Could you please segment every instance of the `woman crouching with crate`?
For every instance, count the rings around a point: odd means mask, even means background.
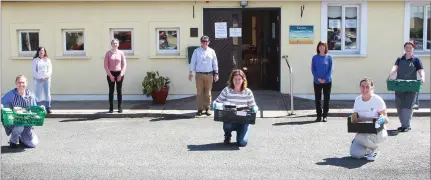
[[[365,78],[360,81],[360,85],[361,95],[356,98],[354,103],[353,112],[352,123],[355,123],[369,121],[373,121],[373,119],[376,119],[377,126],[383,126],[382,130],[376,134],[366,133],[357,133],[351,145],[350,149],[350,153],[353,158],[364,158],[364,157],[368,160],[373,161],[376,159],[378,151],[378,144],[382,142],[386,139],[388,135],[386,129],[386,125],[388,121],[385,102],[382,98],[374,93],[374,84],[372,80],[368,78]],[[371,125],[375,127],[375,123]]]
[[[24,112],[24,109],[33,106],[37,106],[36,98],[30,91],[27,87],[28,82],[26,76],[22,75],[17,76],[15,81],[16,87],[4,95],[1,100],[1,108],[5,107],[8,108],[12,108],[16,112]],[[19,126],[11,125],[11,126],[3,124],[6,132],[7,136],[11,135],[9,142],[11,148],[18,148],[18,143],[28,148],[35,148],[39,141],[34,130],[33,126]],[[2,118],[4,118],[3,115],[2,113]]]
[[[257,110],[257,106],[255,101],[254,96],[251,90],[247,88],[247,80],[245,75],[242,70],[236,69],[231,72],[228,84],[228,86],[224,88],[213,104],[213,108],[216,103],[231,105],[235,105],[236,107],[245,106],[252,109],[255,113]],[[232,131],[237,131],[237,145],[242,147],[246,146],[248,142],[248,138],[250,131],[250,124],[243,124],[227,122],[223,122],[223,129],[225,133],[224,144],[230,144]]]

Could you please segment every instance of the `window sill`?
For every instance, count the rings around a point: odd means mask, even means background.
[[[329,54],[334,57],[347,58],[365,58],[369,55],[365,54]]]
[[[431,57],[431,52],[429,51],[421,51],[417,52],[414,52],[414,56],[415,55],[419,57]]]
[[[29,56],[20,56],[16,57],[10,57],[11,60],[33,60],[33,57]]]
[[[176,55],[157,55],[155,56],[151,56],[148,58],[153,59],[186,59],[186,56]]]
[[[70,60],[74,59],[81,60],[87,60],[92,58],[89,56],[56,56],[58,57],[54,57],[58,60]]]

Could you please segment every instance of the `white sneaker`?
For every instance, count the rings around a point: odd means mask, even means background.
[[[364,156],[365,159],[372,151],[373,150],[367,150]]]
[[[375,151],[371,151],[367,154],[366,159],[370,161],[375,161],[377,157],[378,151],[379,150],[373,150]]]

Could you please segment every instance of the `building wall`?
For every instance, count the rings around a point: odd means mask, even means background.
[[[186,57],[187,45],[199,45],[199,38],[190,38],[189,29],[193,27],[199,28],[199,36],[203,35],[202,18],[202,7],[239,7],[239,2],[177,2],[173,3],[169,2],[2,2],[2,78],[2,93],[14,87],[14,79],[16,75],[21,74],[31,77],[31,58],[18,57],[18,29],[40,29],[40,45],[46,47],[53,64],[52,93],[58,95],[83,94],[92,94],[105,95],[108,89],[103,64],[104,53],[110,48],[110,28],[133,28],[134,56],[128,56],[128,66],[124,81],[123,94],[141,94],[141,83],[147,71],[158,70],[162,75],[170,77],[172,81],[170,94],[195,94],[195,84],[187,80],[188,64]],[[333,93],[358,93],[358,83],[361,77],[371,77],[376,82],[376,93],[387,93],[385,80],[393,64],[398,56],[402,54],[403,36],[404,2],[368,2],[368,40],[367,55],[363,57],[334,57]],[[295,93],[304,94],[313,93],[312,78],[310,70],[311,58],[315,53],[316,46],[321,37],[321,2],[249,2],[248,7],[281,7],[281,55],[288,55],[293,68]],[[156,35],[154,30],[158,27],[180,27],[180,55],[174,57],[156,56]],[[85,58],[67,57],[63,56],[63,41],[61,28],[85,28],[85,46],[87,54]],[[289,25],[314,25],[314,45],[289,45]],[[284,94],[289,92],[289,79],[287,66],[283,59],[281,63],[281,90]],[[427,74],[427,81],[424,85],[423,92],[430,93],[430,60],[429,56],[422,58]],[[300,15],[300,5],[305,5],[305,9],[302,19]],[[193,19],[193,4],[195,8],[195,16]]]

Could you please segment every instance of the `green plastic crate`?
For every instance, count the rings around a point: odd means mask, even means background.
[[[32,106],[28,108],[26,108],[27,112],[28,113],[18,113],[14,112],[11,108],[2,108],[2,116],[3,124],[7,126],[15,125],[16,126],[43,126],[45,117],[46,115],[46,111],[44,108],[37,106]]]
[[[422,87],[422,83],[421,80],[388,80],[387,83],[387,87],[388,91],[392,91],[407,92],[418,92],[420,91]]]

